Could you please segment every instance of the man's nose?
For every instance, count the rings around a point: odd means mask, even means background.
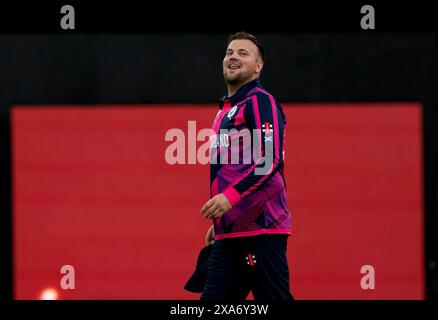
[[[232,54],[229,59],[231,60],[229,61],[238,61],[238,56],[234,54]]]

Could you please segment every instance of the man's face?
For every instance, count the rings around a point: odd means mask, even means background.
[[[233,40],[228,46],[223,62],[223,73],[225,81],[229,84],[234,84],[245,83],[258,77],[263,66],[263,62],[259,56],[258,48],[254,43],[249,40],[243,39]]]

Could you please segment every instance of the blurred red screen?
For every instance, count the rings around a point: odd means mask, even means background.
[[[217,111],[216,105],[161,105],[42,106],[14,106],[11,111],[12,143],[14,299],[39,299],[46,289],[52,288],[60,299],[198,299],[199,295],[182,290],[192,272],[209,224],[198,211],[209,197],[209,167],[200,163],[188,164],[188,139],[194,136],[188,121],[196,121],[196,132],[209,127]],[[422,119],[421,105],[413,103],[298,104],[284,102],[283,106],[287,119],[285,153],[285,169],[293,227],[288,243],[291,289],[296,299],[424,299]],[[169,165],[165,158],[166,149],[173,143],[165,140],[166,132],[172,128],[179,129],[185,134],[185,164]],[[65,275],[60,269],[67,265],[74,267],[74,289],[64,289],[59,285]],[[361,267],[373,266],[375,289],[363,289]],[[198,140],[197,147],[206,142]]]

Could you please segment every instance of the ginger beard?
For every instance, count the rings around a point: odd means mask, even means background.
[[[223,75],[225,80],[228,84],[237,84],[247,82],[251,78],[249,74],[237,63],[229,63],[229,67],[224,65]]]
[[[242,62],[236,61],[230,62],[232,61],[224,61],[223,68],[223,75],[226,82],[228,84],[236,85],[245,83],[251,80],[254,73],[249,74],[251,73],[248,72],[248,68],[242,65]]]

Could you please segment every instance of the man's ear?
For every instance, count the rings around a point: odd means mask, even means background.
[[[263,68],[264,64],[263,60],[259,58],[256,62],[256,72],[259,73],[260,73]]]

